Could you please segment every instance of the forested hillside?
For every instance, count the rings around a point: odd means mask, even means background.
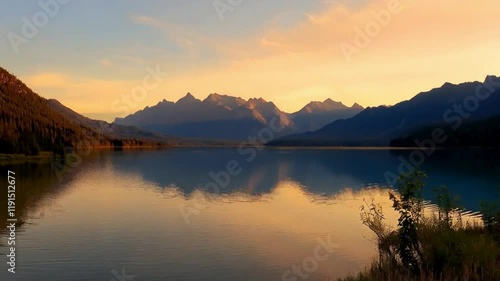
[[[500,148],[500,116],[497,117],[464,123],[463,125],[456,129],[453,128],[449,125],[437,125],[427,126],[413,132],[407,136],[398,138],[391,140],[390,145],[394,147],[410,147],[419,146],[415,141],[422,142],[423,140],[430,139],[433,135],[433,131],[437,128],[444,130],[444,135],[446,139],[443,143],[437,145],[441,147],[471,147],[494,148]]]
[[[476,121],[495,117],[500,115],[500,77],[488,76],[483,83],[477,81],[457,84],[446,83],[442,86],[419,94],[409,100],[404,101],[392,106],[383,106],[368,108],[351,118],[338,120],[317,131],[308,133],[288,136],[273,141],[268,145],[297,146],[295,145],[316,146],[389,146],[390,140],[405,135],[422,127],[443,122],[444,118],[454,120],[459,117],[459,111],[455,108],[469,108],[464,104],[470,100],[477,101],[478,108],[464,112],[468,121]],[[487,98],[478,98],[478,89],[484,92],[487,88],[488,92]]]
[[[119,139],[106,136],[91,128],[80,125],[65,118],[47,104],[47,100],[37,95],[21,81],[0,66],[0,153],[36,155],[41,151],[49,151],[57,153],[62,153],[65,147],[74,147],[78,145],[101,146],[109,146],[162,145],[162,143],[136,139]]]

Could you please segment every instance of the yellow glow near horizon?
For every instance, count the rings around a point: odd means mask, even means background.
[[[349,105],[357,102],[364,106],[391,105],[448,82],[457,83],[484,79],[487,74],[500,74],[500,40],[498,34],[500,2],[487,0],[477,1],[473,3],[448,0],[437,1],[427,0],[420,1],[371,0],[360,9],[353,9],[341,4],[332,3],[320,13],[303,15],[305,19],[286,29],[271,24],[263,31],[250,35],[244,40],[209,38],[194,31],[184,32],[185,28],[176,27],[159,19],[138,16],[132,19],[177,41],[186,49],[186,55],[195,60],[203,49],[212,50],[222,57],[216,64],[200,58],[195,66],[185,67],[181,62],[171,63],[168,58],[159,57],[153,65],[157,63],[170,74],[142,100],[130,108],[129,114],[164,99],[175,101],[189,92],[201,99],[214,92],[247,98],[261,97],[274,102],[285,112],[295,112],[310,101],[331,98]],[[146,71],[135,79],[86,78],[74,75],[70,70],[60,73],[36,73],[20,78],[41,95],[48,98],[56,98],[76,111],[91,116],[110,116],[103,119],[111,120],[122,113],[113,110],[110,105],[124,95],[129,95],[134,87],[141,84]],[[387,8],[394,1],[400,6],[400,12],[392,15],[387,24],[380,25],[380,32],[370,38],[370,42],[351,57],[350,63],[345,57],[340,47],[342,43],[354,44],[357,28],[364,30],[366,26],[375,21],[375,14]],[[111,71],[116,67],[111,60],[100,60],[95,63]],[[98,77],[90,72],[88,77]]]

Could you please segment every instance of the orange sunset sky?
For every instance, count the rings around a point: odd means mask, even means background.
[[[9,11],[0,12],[5,18],[0,30],[4,37],[0,44],[2,66],[11,71],[42,96],[59,100],[76,111],[93,118],[111,120],[125,112],[118,112],[114,105],[130,95],[148,75],[148,68],[157,68],[166,73],[155,85],[150,87],[143,98],[130,100],[128,108],[131,113],[164,99],[175,101],[189,92],[201,99],[214,92],[247,98],[260,97],[275,102],[280,109],[289,112],[297,111],[310,101],[331,98],[349,105],[357,102],[364,106],[391,105],[449,81],[455,83],[478,80],[482,81],[487,74],[500,74],[500,16],[500,2],[491,0],[467,1],[439,0],[402,1],[390,0],[343,1],[315,0],[244,1],[229,8],[216,1],[125,1],[73,1],[60,7],[56,14],[26,43],[13,44],[8,34],[22,35],[23,17],[31,20],[36,12],[42,10],[35,1],[15,1]],[[359,31],[368,27],[373,29],[368,42],[361,47],[354,42]],[[358,48],[348,60],[340,47],[347,44]],[[376,22],[377,14],[392,10],[390,18],[381,24]]]

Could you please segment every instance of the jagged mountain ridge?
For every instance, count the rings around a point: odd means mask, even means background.
[[[281,129],[277,136],[283,136],[288,134],[308,131],[318,129],[327,124],[340,118],[351,117],[363,109],[358,105],[352,108],[347,107],[330,99],[323,102],[314,102],[308,105],[298,112],[293,114],[289,114],[282,111],[273,103],[260,98],[252,98],[248,100],[227,95],[211,94],[204,100],[197,99],[190,93],[176,102],[164,100],[154,106],[145,108],[124,118],[115,119],[116,124],[137,126],[145,129],[178,136],[241,140],[258,133],[261,128],[279,125]]]
[[[125,123],[128,125],[159,124],[179,124],[191,122],[208,121],[251,118],[263,123],[267,124],[274,115],[281,115],[283,124],[287,125],[291,123],[286,115],[277,108],[272,102],[268,102],[261,98],[246,100],[239,98],[225,95],[211,94],[203,101],[195,98],[192,94],[188,94],[174,103],[166,100],[160,102],[154,106],[146,108],[124,118],[117,118],[115,123]]]
[[[324,102],[315,101],[311,102],[299,111],[290,115],[291,117],[298,128],[300,128],[303,132],[319,130],[328,124],[336,120],[349,118],[354,116],[363,110],[363,107],[356,103],[351,107],[346,106],[341,102],[337,102],[327,98]]]

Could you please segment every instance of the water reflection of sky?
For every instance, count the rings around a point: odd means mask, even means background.
[[[19,205],[17,210],[27,221],[19,235],[23,269],[14,280],[110,280],[110,270],[126,266],[129,272],[142,280],[237,280],[244,276],[249,280],[280,280],[283,273],[312,255],[318,240],[330,237],[339,247],[311,276],[319,278],[344,276],[348,271],[353,272],[367,265],[374,255],[375,246],[370,240],[372,233],[360,223],[359,208],[365,200],[375,200],[383,205],[389,222],[394,223],[396,219],[385,189],[360,189],[366,186],[373,186],[384,182],[384,172],[391,169],[397,170],[398,156],[382,150],[267,150],[258,154],[255,160],[249,164],[237,151],[229,149],[199,149],[104,153],[89,157],[86,162],[59,182],[50,165],[21,165],[13,168],[23,179],[18,188]],[[476,157],[439,154],[424,165],[430,176],[430,185],[448,184],[473,210],[480,199],[491,198],[498,178],[498,166],[495,161]],[[238,161],[242,169],[241,174],[231,177],[228,186],[216,194],[203,192],[200,188],[212,180],[208,173],[223,171],[230,160]],[[187,224],[179,208],[185,206],[197,207],[201,202],[203,207],[189,217],[191,224]],[[3,281],[6,270],[0,276]]]

